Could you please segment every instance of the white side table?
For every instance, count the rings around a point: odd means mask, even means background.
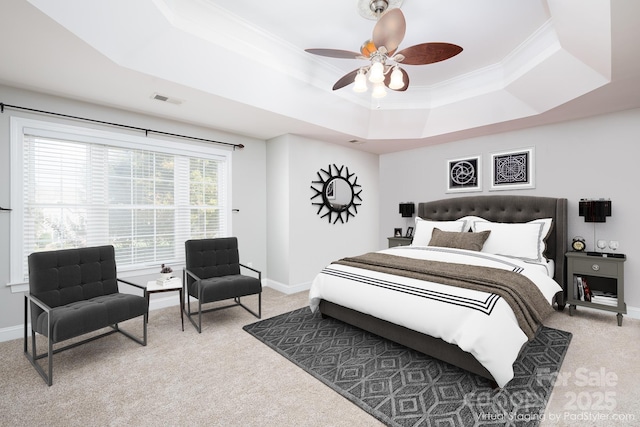
[[[144,295],[149,305],[150,294],[176,291],[179,293],[180,305],[179,307],[182,327],[182,331],[184,331],[184,319],[183,315],[184,297],[182,283],[182,279],[179,277],[174,277],[162,284],[157,284],[157,279],[161,278],[161,274],[149,274],[145,275],[129,277],[123,279],[117,279],[123,282],[145,288]]]

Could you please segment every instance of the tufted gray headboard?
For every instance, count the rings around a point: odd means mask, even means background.
[[[454,220],[469,215],[479,216],[494,222],[526,222],[540,218],[553,218],[553,227],[547,240],[545,254],[547,258],[555,260],[555,273],[554,278],[563,288],[566,295],[564,254],[568,247],[567,236],[567,199],[546,197],[503,195],[491,195],[487,196],[471,196],[445,199],[428,202],[418,203],[418,216],[424,219],[439,220]],[[564,298],[558,302],[559,307],[564,307]]]

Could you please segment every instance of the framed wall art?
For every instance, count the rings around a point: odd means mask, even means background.
[[[526,189],[535,188],[535,170],[534,147],[521,149],[491,154],[491,186],[490,190],[499,190]]]
[[[462,192],[467,192],[482,191],[481,169],[482,169],[481,155],[449,160],[447,162],[447,193]]]

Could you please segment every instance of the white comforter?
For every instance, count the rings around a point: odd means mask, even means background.
[[[335,303],[444,340],[472,354],[492,375],[501,388],[513,378],[513,363],[527,338],[519,326],[511,308],[503,299],[492,294],[336,264],[330,264],[314,279],[309,294],[311,310],[315,311],[322,299]],[[406,246],[387,249],[379,252],[406,257],[462,264],[470,264],[516,271],[526,276],[539,288],[551,305],[554,295],[563,289],[540,269],[519,260],[480,252],[436,247],[410,247]],[[427,293],[427,297],[417,297],[409,293],[412,289]],[[391,282],[397,290],[388,289]]]

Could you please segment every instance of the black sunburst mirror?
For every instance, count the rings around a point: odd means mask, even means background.
[[[344,223],[357,214],[357,207],[361,205],[362,200],[360,195],[362,191],[360,186],[357,182],[357,177],[354,173],[350,173],[348,167],[343,166],[338,167],[335,164],[329,165],[327,169],[321,169],[317,172],[318,180],[312,181],[311,189],[316,193],[311,197],[312,205],[318,206],[317,214],[323,218],[327,217],[328,222],[334,224],[338,222]],[[320,200],[315,201],[313,200],[320,198]]]

